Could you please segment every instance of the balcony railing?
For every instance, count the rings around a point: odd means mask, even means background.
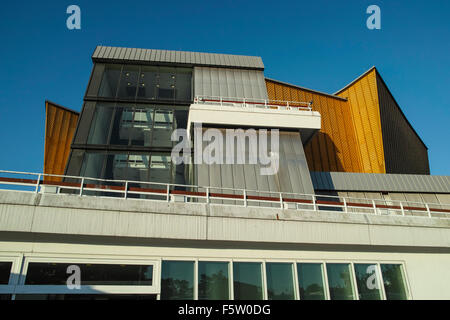
[[[282,110],[305,111],[311,111],[312,102],[304,102],[288,101],[263,99],[243,98],[231,97],[209,96],[196,96],[194,99],[194,103],[199,104],[210,104],[224,106],[236,106],[252,108],[260,108]]]
[[[363,214],[394,216],[413,216],[429,218],[450,218],[450,204],[432,203],[377,199],[360,198],[322,195],[301,194],[230,188],[201,186],[151,182],[120,180],[112,180],[73,176],[23,172],[0,170],[0,185],[3,190],[10,190],[30,192],[48,192],[52,187],[54,193],[65,194],[75,194],[81,196],[96,196],[128,199],[133,198],[143,199],[151,201],[199,202],[214,205],[229,205],[249,207],[267,207],[277,209],[292,209],[300,211],[331,211],[336,213]]]

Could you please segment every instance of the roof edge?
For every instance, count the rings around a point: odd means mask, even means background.
[[[48,105],[46,104],[51,104],[66,111],[73,113],[77,115],[80,115],[80,112],[73,110],[69,108],[63,106],[59,104],[53,102],[49,100],[45,100],[45,104]]]
[[[265,77],[265,80],[269,81],[274,82],[285,85],[295,88],[307,91],[313,93],[323,95],[328,97],[337,99],[343,101],[348,101],[348,99],[331,94],[303,87],[285,82],[277,80],[271,78]]]
[[[372,71],[374,70],[377,71],[376,67],[374,66],[371,67],[371,68],[359,76],[351,82],[341,89],[334,93],[334,95],[337,95],[351,86],[364,77]]]

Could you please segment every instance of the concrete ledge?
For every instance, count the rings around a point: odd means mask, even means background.
[[[450,247],[450,219],[381,216],[321,211],[302,211],[272,208],[230,206],[195,203],[184,203],[130,199],[122,199],[68,195],[25,193],[13,191],[0,191],[0,231],[62,234],[173,239],[233,241],[311,244],[385,245],[389,246],[440,247]]]

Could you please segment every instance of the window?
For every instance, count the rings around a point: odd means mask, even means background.
[[[88,139],[88,144],[99,144],[101,145],[108,144],[108,138],[111,121],[112,116],[114,109],[106,105],[97,104],[94,117],[91,126]]]
[[[143,66],[140,73],[139,80],[139,84],[137,97],[140,99],[148,99],[152,100],[156,99],[156,87],[158,79],[158,67],[152,66]]]
[[[298,263],[297,266],[299,287],[300,291],[300,299],[305,300],[325,300],[326,298],[324,286],[323,265],[319,263]]]
[[[161,300],[192,300],[194,297],[194,262],[186,261],[163,261],[162,264],[161,287]]]
[[[129,146],[158,147],[172,148],[175,142],[170,141],[174,129],[187,127],[188,107],[176,106],[149,105],[129,103],[121,103],[116,105],[112,103],[97,103],[89,131],[88,144]]]
[[[192,100],[192,68],[179,68],[162,66],[112,65],[106,65],[103,75],[98,95],[101,97],[114,98],[133,100],[149,100],[188,101]]]
[[[29,263],[25,281],[25,285],[66,285],[69,275],[67,271],[70,265],[75,265],[80,268],[81,284],[84,285],[145,285],[152,286],[153,280],[153,265],[133,265],[111,264],[56,263],[31,262]]]
[[[268,300],[294,300],[295,298],[294,286],[293,273],[293,267],[291,263],[266,263],[266,272],[267,282]]]
[[[233,262],[233,270],[234,292],[234,300],[263,300],[262,271],[262,263],[244,262]]]
[[[4,262],[0,261],[0,285],[8,285],[11,272],[12,264],[12,262]]]
[[[115,98],[117,90],[121,73],[121,65],[106,65],[99,90],[99,97],[110,97]]]
[[[229,262],[204,262],[198,262],[198,300],[225,300],[229,299],[229,280],[228,272]]]
[[[127,99],[135,99],[136,95],[139,77],[139,67],[137,66],[124,65],[121,76],[120,81],[118,94],[118,98]]]
[[[398,264],[381,264],[381,269],[387,301],[388,300],[404,300],[408,299],[408,295],[405,283],[405,279],[403,270],[402,265]]]
[[[382,296],[380,288],[381,283],[379,277],[378,268],[376,264],[354,264],[356,279],[359,297],[360,300],[381,300]]]
[[[351,300],[355,299],[353,286],[351,273],[350,264],[336,263],[329,263],[331,264],[326,264],[329,288],[330,292],[330,300]]]

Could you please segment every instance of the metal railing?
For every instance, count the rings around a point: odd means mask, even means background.
[[[113,180],[74,176],[23,172],[0,170],[0,185],[5,185],[17,191],[34,192],[52,192],[62,194],[72,194],[83,196],[120,197],[126,199],[131,198],[144,199],[153,201],[198,202],[216,205],[231,205],[249,207],[262,207],[315,211],[319,210],[345,213],[399,216],[415,216],[431,218],[450,218],[450,204],[417,202],[382,199],[374,199],[324,195],[302,194],[218,187],[124,180]],[[53,191],[48,190],[53,187]]]
[[[249,107],[282,110],[305,111],[312,111],[312,101],[310,102],[285,101],[279,100],[262,99],[250,98],[227,97],[215,96],[196,96],[194,99],[194,103],[198,104],[201,103],[218,105],[223,106],[234,106]]]

